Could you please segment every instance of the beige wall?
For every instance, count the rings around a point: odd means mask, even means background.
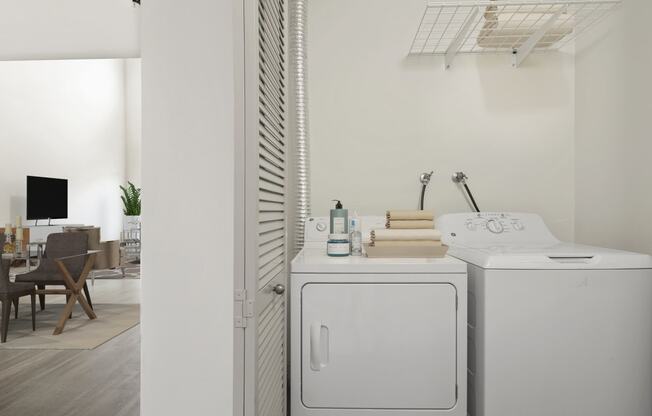
[[[124,75],[125,81],[125,134],[126,180],[132,182],[139,187],[142,182],[141,174],[142,166],[142,91],[141,68],[141,58],[125,59],[125,71]]]
[[[310,110],[313,215],[327,215],[333,198],[343,199],[345,206],[362,214],[380,214],[391,208],[414,208],[417,204],[420,172],[436,170],[426,204],[435,208],[438,214],[469,211],[464,199],[449,177],[455,171],[466,171],[481,209],[489,210],[536,212],[542,214],[557,236],[569,240],[574,239],[574,58],[562,53],[532,57],[521,69],[512,69],[509,56],[461,56],[450,71],[444,71],[441,57],[406,57],[408,50],[424,9],[424,0],[323,0],[310,2],[308,16],[308,78]]]
[[[577,240],[584,243],[644,252],[652,254],[652,223],[649,219],[652,208],[652,86],[650,75],[652,71],[652,33],[649,29],[649,22],[652,17],[652,2],[645,0],[626,0],[624,9],[591,35],[582,39],[576,58],[577,115],[576,138],[576,225]]]
[[[140,8],[133,6],[131,0],[33,0],[23,1],[3,0],[0,4],[0,60],[49,59],[67,59],[135,57],[139,56],[140,44]]]

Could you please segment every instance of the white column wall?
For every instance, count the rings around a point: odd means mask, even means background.
[[[193,415],[232,415],[233,391],[234,184],[234,13],[235,1],[196,0],[191,4],[174,0],[143,1],[142,65],[143,71],[143,216],[142,353],[141,412],[142,416]]]

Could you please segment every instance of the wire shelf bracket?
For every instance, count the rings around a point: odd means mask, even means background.
[[[475,8],[471,13],[464,24],[462,28],[451,43],[449,47],[446,52],[445,59],[445,63],[447,70],[452,66],[453,61],[463,44],[464,40],[468,35],[476,18],[479,13],[479,9]]]
[[[513,66],[518,68],[532,53],[559,50],[587,30],[601,21],[621,4],[623,0],[460,0],[454,2],[428,2],[409,51],[409,55],[444,55],[445,68],[449,70],[458,54],[511,54]]]
[[[513,66],[518,68],[532,52],[538,44],[550,30],[558,20],[562,13],[561,9],[556,12],[534,33],[517,49],[514,49],[513,53],[514,59]]]

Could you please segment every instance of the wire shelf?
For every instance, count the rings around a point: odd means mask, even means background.
[[[410,55],[445,55],[447,68],[458,53],[510,53],[514,55],[514,65],[518,66],[532,52],[558,50],[604,18],[618,6],[622,4],[622,0],[523,0],[519,1],[503,0],[466,1],[452,2],[432,2],[427,5],[410,49]]]

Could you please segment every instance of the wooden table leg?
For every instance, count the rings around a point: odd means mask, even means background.
[[[58,335],[62,333],[66,322],[70,316],[75,303],[79,301],[80,305],[91,320],[98,318],[88,302],[83,293],[83,289],[85,282],[94,263],[95,258],[95,254],[90,254],[87,259],[83,269],[76,283],[67,268],[62,261],[56,260],[58,266],[60,271],[63,276],[63,280],[69,293],[70,297],[59,319],[53,335]]]
[[[66,323],[70,316],[75,303],[76,303],[76,299],[74,295],[69,297],[69,299],[63,311],[60,316],[57,324],[53,333],[53,335],[58,335],[62,333]]]
[[[77,299],[80,304],[80,305],[86,313],[88,317],[92,320],[92,319],[96,319],[97,317],[95,313],[88,303],[84,295],[82,294],[77,295]]]

